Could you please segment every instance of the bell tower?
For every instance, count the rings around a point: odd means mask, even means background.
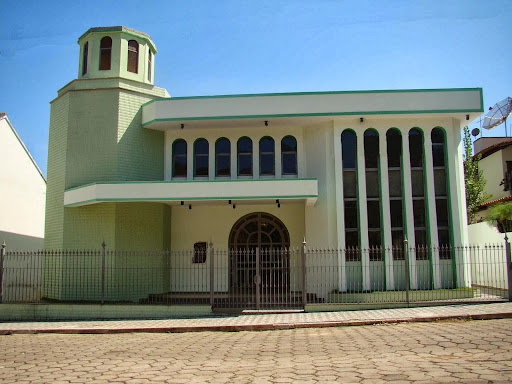
[[[78,40],[80,47],[78,79],[109,78],[123,78],[149,84],[154,84],[154,57],[158,50],[148,34],[123,26],[115,26],[111,27],[97,27],[88,29]]]

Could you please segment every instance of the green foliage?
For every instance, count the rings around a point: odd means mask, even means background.
[[[512,202],[505,202],[492,205],[488,210],[488,214],[487,221],[492,225],[496,225],[500,232],[508,232],[512,231]]]
[[[478,163],[480,159],[480,155],[475,158],[472,155],[472,143],[469,129],[466,125],[464,129],[463,145],[464,143],[464,166],[465,184],[467,213],[467,218],[468,224],[473,223],[479,206],[488,199],[493,196],[485,193],[485,189],[486,181],[481,170],[478,169]]]

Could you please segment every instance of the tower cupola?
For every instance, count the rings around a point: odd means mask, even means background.
[[[158,52],[155,45],[148,34],[123,26],[114,26],[110,27],[99,27],[91,28],[78,39],[80,50],[79,70],[78,79],[107,78],[114,78],[119,77],[154,85],[154,55]]]

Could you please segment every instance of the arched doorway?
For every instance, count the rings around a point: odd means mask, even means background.
[[[250,294],[254,291],[260,290],[264,297],[267,292],[273,292],[289,290],[290,271],[289,260],[290,237],[286,226],[276,217],[270,214],[261,212],[248,214],[237,221],[232,228],[229,239],[230,253],[230,287],[232,292],[240,292]]]

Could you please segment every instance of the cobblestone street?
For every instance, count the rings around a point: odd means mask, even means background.
[[[321,382],[360,383],[439,383],[443,382],[488,383],[512,382],[512,319],[477,321],[447,321],[432,323],[393,324],[372,326],[320,328],[253,332],[223,332],[108,334],[102,335],[77,335],[45,334],[0,336],[0,383],[173,383],[207,382],[212,383],[284,383],[289,382],[312,383]]]

